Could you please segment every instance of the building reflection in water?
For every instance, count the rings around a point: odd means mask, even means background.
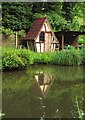
[[[50,73],[41,71],[37,72],[36,71],[35,78],[40,88],[43,95],[44,97],[46,93],[48,89],[49,89],[53,82],[53,77]]]

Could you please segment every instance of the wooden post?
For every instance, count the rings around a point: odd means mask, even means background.
[[[18,38],[17,33],[16,31],[15,38],[15,42],[16,40],[15,45],[16,43],[16,48],[18,48]]]
[[[27,42],[27,48],[29,49],[28,39]]]
[[[62,50],[64,50],[64,34],[62,34]]]
[[[78,47],[78,43],[79,35],[77,35],[76,38],[76,47]]]

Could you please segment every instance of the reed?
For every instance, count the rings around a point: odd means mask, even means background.
[[[85,58],[84,53],[85,55],[85,49],[83,50],[77,50],[73,48],[67,51],[58,51],[54,52],[42,53],[38,53],[31,51],[27,49],[18,49],[10,47],[3,47],[2,50],[2,56],[1,54],[2,60],[2,69],[13,69],[25,67],[32,64],[50,64],[61,65],[68,66],[72,65],[70,66],[77,65],[84,65],[85,63]],[[1,51],[1,47],[0,49]]]
[[[82,113],[79,107],[78,98],[76,96],[76,101],[77,109],[80,120],[84,120],[83,119]]]

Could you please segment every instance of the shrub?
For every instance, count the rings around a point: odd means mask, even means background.
[[[2,69],[12,69],[24,67],[26,66],[29,60],[29,52],[26,52],[28,51],[23,49],[19,49],[8,47],[6,48],[5,46],[2,50]]]
[[[13,31],[11,29],[7,28],[4,28],[2,25],[1,32],[7,36],[13,34]]]
[[[3,47],[2,50],[2,67],[3,69],[7,69],[7,68],[9,69],[25,67],[25,66],[33,64],[48,64],[63,65],[67,66],[70,65],[84,65],[85,63],[85,59],[84,52],[85,54],[85,49],[81,50],[83,49],[80,50],[72,48],[67,51],[58,51],[54,52],[42,53],[38,53],[31,51],[27,49],[19,49],[8,47]]]
[[[18,36],[21,37],[25,37],[26,33],[25,34],[25,30],[22,30],[18,31]]]

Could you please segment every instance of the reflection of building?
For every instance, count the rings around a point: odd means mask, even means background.
[[[52,83],[53,79],[52,80],[52,75],[48,74],[50,73],[38,72],[35,76],[37,82],[40,87],[41,90],[43,94],[45,94],[47,90]]]

